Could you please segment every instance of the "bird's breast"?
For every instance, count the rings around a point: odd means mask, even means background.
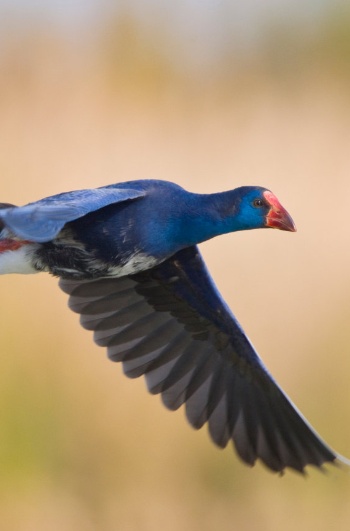
[[[36,269],[40,271],[46,271],[56,276],[68,279],[91,279],[105,277],[119,277],[137,273],[151,268],[161,261],[160,259],[134,248],[127,251],[116,250],[111,248],[109,253],[101,252],[98,245],[94,248],[88,247],[81,242],[75,241],[60,240],[42,244],[37,250],[35,254],[34,264]]]

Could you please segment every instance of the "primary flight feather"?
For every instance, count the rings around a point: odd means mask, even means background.
[[[81,326],[93,331],[96,344],[106,347],[110,360],[122,362],[125,374],[132,378],[144,375],[150,393],[160,393],[165,406],[174,410],[184,404],[188,421],[196,430],[207,423],[210,436],[218,446],[225,447],[231,439],[242,461],[252,466],[258,458],[271,470],[281,472],[287,467],[303,472],[306,465],[322,466],[326,462],[347,462],[323,442],[271,377],[239,324],[219,294],[201,257],[197,244],[218,235],[235,231],[269,227],[295,232],[294,222],[273,193],[261,187],[247,186],[216,194],[193,194],[174,184],[165,181],[141,180],[107,186],[93,190],[74,191],[46,198],[22,207],[0,203],[0,273],[30,273],[45,271],[60,277],[60,288],[69,295],[69,307],[81,315]]]

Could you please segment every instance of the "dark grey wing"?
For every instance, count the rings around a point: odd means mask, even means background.
[[[320,467],[323,463],[335,461],[338,457],[317,435],[270,376],[238,323],[218,293],[197,248],[192,247],[179,252],[155,268],[132,276],[86,281],[60,280],[60,287],[70,295],[69,305],[72,310],[81,314],[81,325],[93,331],[96,344],[106,347],[111,361],[122,361],[125,374],[132,378],[145,375],[149,391],[153,393],[161,393],[164,404],[173,411],[185,403],[187,419],[196,430],[207,422],[212,440],[222,448],[232,439],[240,457],[251,466],[259,458],[272,470],[281,471],[288,466],[301,472],[308,463]]]

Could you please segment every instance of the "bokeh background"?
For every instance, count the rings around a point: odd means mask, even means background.
[[[253,183],[271,188],[295,219],[299,232],[257,231],[227,235],[200,246],[217,284],[279,383],[332,447],[350,457],[349,199],[350,195],[350,11],[348,2],[302,0],[189,0],[166,2],[160,0],[90,1],[0,0],[0,149],[1,201],[21,204],[66,190],[100,186],[129,179],[154,178],[174,181],[195,192],[215,192]],[[348,530],[350,526],[350,474],[331,467],[327,475],[311,469],[307,479],[288,471],[281,479],[257,464],[252,470],[240,463],[231,447],[222,452],[211,445],[204,429],[196,433],[185,422],[183,411],[168,413],[159,398],[147,395],[143,381],[124,378],[121,367],[108,361],[103,350],[94,345],[89,333],[81,329],[55,279],[42,275],[27,277],[15,275],[0,278],[1,299],[0,414],[0,519],[2,530],[100,531],[209,530]]]

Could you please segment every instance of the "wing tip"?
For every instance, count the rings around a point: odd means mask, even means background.
[[[342,470],[346,472],[350,472],[350,459],[347,458],[339,454],[335,454],[335,458],[332,462],[333,465]]]

